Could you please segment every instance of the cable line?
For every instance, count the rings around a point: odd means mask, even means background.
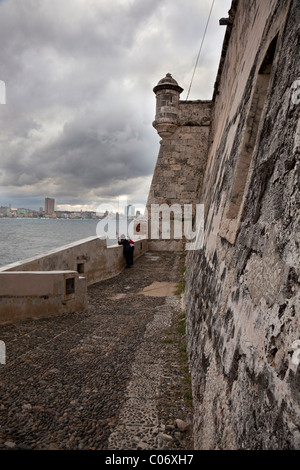
[[[186,101],[187,101],[189,96],[192,84],[197,66],[202,49],[202,48],[207,30],[211,15],[215,0],[213,0],[212,3],[207,21],[204,32],[200,47],[197,58],[193,73],[192,77],[188,91],[187,98],[186,96]]]

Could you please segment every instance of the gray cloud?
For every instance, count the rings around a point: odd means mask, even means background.
[[[0,3],[0,79],[6,83],[6,105],[0,105],[0,203],[39,208],[46,195],[55,197],[58,204],[69,204],[94,207],[104,201],[126,193],[132,201],[145,203],[159,148],[159,138],[152,126],[155,110],[155,97],[152,90],[160,78],[170,71],[184,89],[182,100],[186,95],[211,3],[210,0],[190,0],[184,3],[177,0],[86,0],[7,0]],[[202,55],[195,77],[190,99],[211,99],[225,29],[218,25],[219,17],[227,15],[231,1],[216,0]]]

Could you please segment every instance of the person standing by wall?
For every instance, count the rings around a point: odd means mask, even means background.
[[[126,262],[126,268],[130,268],[132,263],[132,250],[128,237],[125,237],[125,235],[121,235],[120,240],[118,237],[118,243],[119,245],[123,245],[123,254],[125,258]]]

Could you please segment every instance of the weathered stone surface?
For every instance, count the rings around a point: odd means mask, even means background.
[[[294,342],[300,338],[299,310],[300,259],[299,130],[299,102],[293,98],[293,84],[299,77],[298,49],[300,6],[298,1],[281,2],[273,0],[247,2],[242,0],[233,4],[214,99],[212,118],[213,140],[208,153],[208,161],[200,200],[205,204],[205,219],[204,247],[202,251],[188,253],[187,260],[185,301],[187,312],[187,332],[195,411],[194,422],[195,447],[199,449],[300,449],[300,366]]]
[[[189,424],[182,420],[178,418],[178,419],[175,420],[176,425],[179,430],[183,432],[187,431],[189,428]]]
[[[175,102],[173,133],[162,140],[148,200],[148,211],[151,204],[188,204],[203,203],[205,207],[204,245],[202,250],[188,252],[186,263],[186,283],[187,337],[193,388],[195,448],[203,449],[300,449],[300,443],[300,327],[299,322],[300,300],[299,296],[300,274],[300,168],[299,38],[300,1],[258,0],[233,0],[231,8],[212,102],[199,101]],[[173,250],[175,239],[152,242],[148,245],[158,250],[160,245]],[[158,100],[158,111],[162,103]]]

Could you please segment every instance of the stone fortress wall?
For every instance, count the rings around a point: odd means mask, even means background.
[[[169,73],[154,89],[157,100],[157,114],[153,124],[162,138],[161,146],[147,204],[202,203],[205,209],[204,245],[202,250],[187,251],[185,304],[187,319],[187,337],[195,413],[194,432],[196,449],[300,449],[300,331],[299,327],[300,305],[299,290],[300,278],[300,199],[299,136],[300,132],[299,109],[300,93],[299,46],[300,4],[298,0],[252,0],[233,0],[229,14],[221,59],[212,101],[180,102],[179,97],[182,89]]]
[[[154,218],[152,208],[154,204],[171,206],[179,204],[180,206],[191,205],[195,216],[195,202],[199,196],[206,166],[210,132],[212,101],[180,101],[180,94],[183,90],[169,72],[158,84],[154,89],[157,103],[155,120],[153,125],[162,139],[160,143],[160,148],[146,205],[149,219]],[[173,236],[171,223],[170,240],[164,240],[162,236],[155,240],[149,226],[148,233],[150,250],[162,250],[179,251],[184,249],[184,240],[181,236],[177,241]],[[171,217],[175,216],[171,213]]]
[[[210,129],[212,101],[199,101],[191,102],[179,102],[178,107],[178,124],[169,138],[162,139],[160,143],[160,149],[147,202],[147,208],[153,203],[171,205],[176,203],[185,204],[194,203],[200,187],[202,186],[207,157],[208,143]]]

